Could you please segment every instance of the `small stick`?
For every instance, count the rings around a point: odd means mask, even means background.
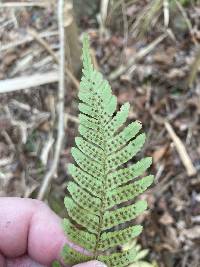
[[[121,5],[122,9],[123,20],[124,28],[124,51],[127,46],[129,33],[129,28],[128,21],[126,13],[126,5],[124,0],[123,0]]]
[[[59,64],[59,62],[58,58],[47,42],[33,29],[30,28],[26,31],[41,45],[42,45],[53,58],[56,63]]]
[[[94,65],[94,67],[98,72],[100,68],[97,61],[94,49],[91,48],[90,51],[91,56],[93,65]]]
[[[0,46],[0,52],[7,51],[5,50],[11,49],[24,44],[30,42],[34,40],[34,38],[30,36],[28,36],[23,39],[19,40],[18,41],[3,45]],[[57,36],[58,34],[58,32],[56,31],[52,31],[48,32],[41,33],[38,35],[42,38],[47,37]]]
[[[54,71],[53,72],[49,72],[42,74],[36,74],[28,76],[21,76],[23,77],[9,79],[3,80],[0,81],[0,93],[8,93],[14,91],[22,90],[23,89],[27,89],[33,87],[37,88],[35,87],[42,85],[51,83],[59,81],[58,80],[58,73]]]
[[[58,132],[55,148],[55,152],[53,161],[49,170],[44,177],[42,184],[37,197],[40,200],[44,199],[46,193],[49,186],[57,171],[57,168],[61,151],[63,139],[64,137],[64,103],[65,81],[65,40],[64,23],[63,12],[64,4],[64,0],[59,0],[58,3],[58,21],[59,27],[60,49],[60,54],[59,75],[59,79],[58,100],[58,117],[57,134]]]
[[[192,64],[191,63],[191,67],[188,78],[188,85],[191,86],[192,86],[193,82],[194,82],[199,69],[200,63],[200,45],[199,48],[196,53]]]
[[[49,45],[36,31],[32,29],[28,29],[28,33],[30,33],[40,45],[42,45],[52,57],[57,64],[59,64],[59,60],[58,58],[52,49]],[[79,88],[79,82],[70,70],[65,66],[65,71],[67,75],[68,75],[70,79],[78,90]]]
[[[52,146],[53,146],[54,142],[54,138],[53,138],[52,134],[50,134],[47,141],[46,141],[44,146],[41,152],[40,158],[42,163],[43,163],[43,164],[45,167],[48,161],[48,156]]]
[[[65,120],[66,124],[68,120],[69,120],[77,124],[79,124],[79,118],[70,114],[66,113],[65,114]]]
[[[164,25],[167,29],[169,25],[169,4],[168,0],[164,0],[163,2],[163,6],[164,20]]]
[[[136,56],[132,58],[128,61],[127,65],[122,65],[111,73],[109,77],[110,80],[114,80],[124,73],[126,71],[134,64],[139,60],[141,59],[148,54],[160,43],[166,38],[168,34],[166,33],[160,36],[151,43],[144,48],[139,51]]]
[[[25,7],[34,7],[32,6],[45,7],[49,5],[49,3],[47,2],[40,2],[34,1],[36,2],[14,2],[4,3],[0,3],[0,8],[10,8]]]
[[[184,19],[185,19],[186,24],[190,32],[191,36],[193,35],[192,28],[192,24],[190,20],[187,15],[187,14],[184,9],[180,2],[176,0],[175,1],[175,2]]]
[[[165,122],[165,126],[170,136],[173,141],[177,151],[183,164],[185,167],[188,176],[192,176],[196,174],[197,171],[196,170],[188,154],[184,145],[181,140],[176,134],[171,125],[167,122]]]
[[[108,13],[109,0],[101,0],[101,4],[100,9],[101,18],[103,29],[105,26],[105,25]]]

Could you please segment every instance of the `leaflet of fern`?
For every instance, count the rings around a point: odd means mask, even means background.
[[[153,176],[151,175],[134,180],[144,174],[151,164],[151,158],[147,157],[127,167],[123,165],[131,160],[141,149],[145,141],[145,136],[143,133],[139,134],[141,127],[141,123],[137,121],[125,126],[128,116],[130,107],[129,103],[125,103],[117,113],[117,102],[116,98],[112,93],[109,83],[103,79],[103,76],[93,68],[89,51],[89,41],[85,35],[83,45],[83,76],[80,85],[79,99],[80,99],[79,109],[80,113],[79,117],[80,123],[79,130],[80,136],[75,139],[76,147],[72,147],[72,155],[76,163],[69,165],[69,172],[74,180],[68,183],[69,196],[65,197],[65,205],[69,215],[68,219],[64,219],[64,230],[70,240],[84,249],[83,251],[87,250],[89,254],[77,251],[73,248],[66,245],[63,251],[64,259],[66,263],[73,264],[79,263],[91,259],[97,259],[104,262],[109,266],[122,267],[134,262],[136,253],[134,249],[123,252],[118,252],[115,250],[116,246],[123,244],[134,238],[140,234],[142,230],[142,226],[138,225],[133,225],[133,220],[147,208],[147,203],[142,200],[136,201],[135,198],[146,190],[153,183]],[[126,222],[130,222],[128,227]]]

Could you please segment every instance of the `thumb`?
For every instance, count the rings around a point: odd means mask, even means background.
[[[105,264],[98,261],[90,261],[88,262],[76,265],[73,267],[106,267],[106,265]]]

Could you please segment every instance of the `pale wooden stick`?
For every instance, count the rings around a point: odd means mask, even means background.
[[[39,1],[41,2],[37,1],[34,1],[36,2],[14,2],[4,3],[0,3],[0,8],[9,8],[24,7],[34,7],[32,6],[45,7],[49,5],[49,4],[46,0],[46,2]]]
[[[105,23],[107,18],[108,12],[109,0],[101,0],[100,12],[101,16],[102,23],[103,27],[105,27]]]
[[[179,137],[176,134],[171,125],[167,122],[165,122],[165,126],[170,136],[173,141],[177,151],[183,164],[185,167],[188,176],[192,176],[196,174],[197,171],[196,170],[189,156],[183,143]]]
[[[51,83],[59,81],[58,80],[58,73],[55,71],[51,72],[49,72],[41,74],[36,74],[28,76],[24,76],[17,78],[8,79],[2,80],[0,82],[0,93],[7,93],[24,89],[28,89],[32,87],[36,87],[42,85]]]
[[[169,1],[168,0],[164,0],[163,2],[163,6],[164,20],[164,25],[167,29],[169,25]]]
[[[44,177],[41,187],[38,194],[38,199],[41,200],[44,198],[48,188],[51,183],[52,180],[56,174],[63,140],[64,136],[64,103],[65,81],[65,42],[64,21],[63,14],[64,0],[59,0],[58,3],[58,21],[59,27],[60,49],[60,54],[59,75],[59,80],[58,101],[58,118],[57,133],[58,133],[55,147],[55,151],[53,161],[49,170]]]

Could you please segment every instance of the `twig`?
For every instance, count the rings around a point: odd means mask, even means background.
[[[180,2],[180,1],[175,0],[175,2],[184,19],[185,19],[185,22],[190,32],[191,36],[193,35],[192,28],[192,24],[189,18],[188,17],[186,12]]]
[[[41,153],[40,157],[41,161],[42,162],[45,167],[48,161],[48,156],[52,146],[53,146],[54,142],[54,138],[53,138],[52,134],[50,134],[47,141],[46,141],[42,150]]]
[[[30,36],[29,36],[25,37],[25,38],[15,42],[4,45],[1,45],[0,48],[0,52],[2,52],[6,50],[14,48],[20,45],[22,45],[26,43],[30,42],[34,40],[34,38]],[[41,33],[38,35],[42,38],[56,36],[58,35],[58,32],[56,31],[52,31],[48,32]]]
[[[170,136],[173,141],[177,151],[183,164],[185,167],[188,176],[192,176],[196,174],[197,171],[196,170],[188,154],[184,145],[181,140],[176,134],[171,125],[167,122],[165,122],[165,126]]]
[[[33,29],[30,28],[26,31],[41,45],[42,45],[53,58],[55,62],[59,64],[59,62],[58,58],[47,42]]]
[[[126,13],[126,5],[124,0],[123,0],[121,5],[122,9],[123,20],[124,32],[124,51],[127,46],[129,33],[129,28],[128,21]]]
[[[90,51],[91,56],[93,65],[94,65],[94,68],[99,71],[100,68],[98,63],[97,60],[94,49],[91,48]]]
[[[31,7],[36,6],[41,7],[45,7],[50,4],[46,1],[46,2],[39,1],[41,2],[34,1],[36,2],[14,2],[4,3],[0,3],[0,8],[9,8],[24,7]]]
[[[11,156],[7,158],[0,159],[0,167],[2,167],[12,163],[13,159],[13,156]]]
[[[131,33],[135,36],[144,36],[145,32],[147,32],[149,28],[150,25],[154,26],[157,20],[158,22],[159,14],[163,4],[163,0],[153,0],[151,1],[147,1],[149,2],[143,9],[136,18],[136,20],[134,17],[134,22],[130,30]]]
[[[22,90],[23,89],[27,89],[32,87],[36,87],[42,85],[51,83],[59,81],[58,80],[58,73],[56,72],[46,72],[48,73],[40,74],[36,74],[28,76],[24,76],[17,78],[15,78],[3,80],[0,81],[0,93],[8,93],[14,91]]]
[[[200,45],[196,53],[192,64],[191,65],[191,66],[188,78],[188,85],[191,86],[192,86],[192,85],[195,80],[197,74],[199,70],[200,62]]]
[[[160,43],[166,38],[168,34],[166,33],[160,36],[155,40],[147,46],[139,51],[136,56],[132,58],[128,61],[127,65],[122,65],[111,73],[109,77],[110,80],[114,80],[124,73],[125,72],[134,64],[139,60],[141,59],[148,54]]]
[[[14,119],[7,105],[4,108],[4,109],[6,112],[9,119],[10,119],[11,125],[18,127],[19,131],[20,129],[21,138],[20,142],[23,144],[26,144],[28,135],[28,128],[32,128],[32,123],[28,124],[23,121]]]
[[[52,57],[57,64],[59,64],[59,60],[57,56],[49,45],[36,31],[32,29],[28,29],[28,33],[30,33],[40,45],[42,45]],[[79,82],[70,70],[65,65],[65,71],[67,75],[73,83],[78,90],[79,88]]]
[[[105,27],[106,19],[107,19],[108,11],[109,0],[101,0],[101,4],[100,11],[102,24],[103,28]]]
[[[69,120],[77,124],[79,124],[79,118],[70,114],[66,113],[65,114],[65,120],[66,124],[68,120]]]
[[[63,10],[64,4],[64,0],[59,0],[58,3],[58,23],[59,27],[60,49],[60,54],[59,75],[59,80],[58,101],[58,120],[57,131],[58,133],[55,148],[55,152],[53,161],[49,170],[44,177],[41,187],[39,191],[38,196],[37,198],[41,200],[43,199],[48,188],[52,180],[56,173],[59,159],[62,146],[62,142],[64,137],[64,102],[65,80],[65,51],[64,44],[65,40],[64,25]]]
[[[12,141],[11,137],[8,135],[7,131],[3,130],[1,133],[1,134],[4,138],[7,143],[12,151],[15,151],[15,146]]]
[[[163,2],[163,6],[164,20],[164,25],[167,29],[169,25],[169,1],[168,0],[164,0]]]

